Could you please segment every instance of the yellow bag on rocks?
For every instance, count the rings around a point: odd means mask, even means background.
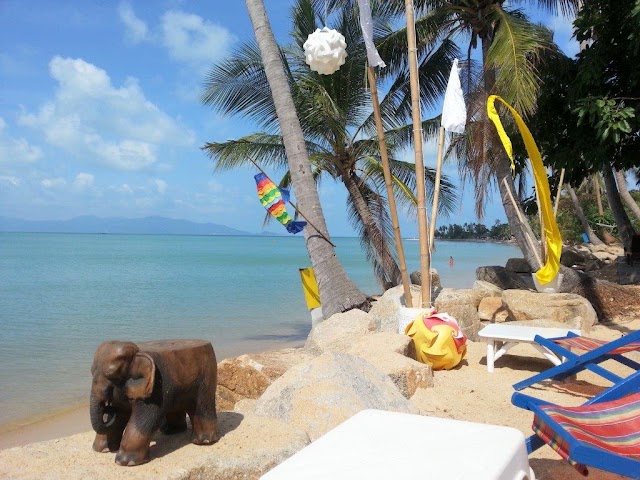
[[[417,360],[423,363],[431,365],[434,370],[450,370],[459,364],[466,354],[466,338],[454,318],[445,313],[441,314],[435,312],[430,315],[420,315],[406,327],[405,334],[412,337],[415,347]]]

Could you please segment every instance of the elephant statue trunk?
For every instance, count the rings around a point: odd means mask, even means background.
[[[107,433],[109,428],[113,425],[116,419],[116,409],[107,401],[102,401],[99,399],[92,393],[90,399],[90,417],[92,426],[96,433],[103,435]]]

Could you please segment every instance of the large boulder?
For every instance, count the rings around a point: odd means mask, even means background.
[[[388,290],[373,304],[369,312],[369,316],[374,320],[376,331],[383,332],[398,333],[399,320],[404,319],[406,304],[403,285],[399,285]],[[417,285],[410,285],[410,291],[412,299],[412,305],[415,307],[420,304],[421,287]]]
[[[501,297],[484,297],[481,301],[478,308],[478,315],[480,320],[489,321],[493,323],[501,323],[509,320],[509,312],[503,305]]]
[[[433,291],[442,287],[440,279],[439,274],[436,269],[432,268],[430,269],[431,277],[431,287]],[[412,284],[417,285],[421,285],[421,271],[415,271],[410,273],[410,280]]]
[[[46,479],[57,480],[81,480],[90,479],[113,480],[199,480],[204,478],[214,480],[237,480],[256,479],[310,443],[306,433],[278,419],[252,415],[243,415],[233,412],[219,412],[218,417],[218,427],[221,438],[218,443],[210,446],[198,446],[190,443],[191,430],[168,436],[158,433],[150,449],[151,462],[132,468],[125,468],[114,463],[114,453],[97,453],[90,448],[95,433],[88,432],[53,440],[0,451],[0,478],[34,480]]]
[[[376,329],[376,323],[374,319],[365,312],[357,309],[353,309],[346,312],[333,315],[328,319],[317,325],[312,329],[305,344],[305,350],[314,355],[319,355],[327,351],[345,351],[349,349],[354,340],[375,331]]]
[[[271,383],[292,366],[310,359],[312,355],[304,350],[297,348],[291,348],[274,351],[256,354],[247,354],[221,361],[218,365],[218,385],[216,393],[216,405],[219,410],[233,410],[235,403],[245,398],[257,399]]]
[[[290,369],[267,389],[256,404],[256,414],[268,416],[283,420],[294,429],[305,430],[312,442],[362,409],[377,409],[409,413],[418,413],[417,408],[410,403],[400,392],[389,377],[361,358],[344,353],[330,352]]]
[[[415,347],[412,339],[408,336],[386,332],[382,332],[363,337],[353,344],[348,353],[355,355],[367,361],[390,378],[406,399],[410,398],[418,388],[433,387],[433,372],[431,366],[415,361]]]
[[[476,279],[493,284],[504,290],[511,289],[526,289],[531,288],[533,282],[530,284],[523,279],[519,274],[507,271],[504,267],[498,266],[485,266],[476,268]]]
[[[597,323],[597,315],[592,305],[583,297],[575,294],[561,293],[539,293],[521,290],[504,290],[502,297],[503,303],[514,320],[547,319],[564,323],[572,322],[577,317],[581,317],[584,327],[589,328]]]
[[[483,296],[481,291],[472,289],[454,289],[444,288],[435,300],[434,305],[438,311],[447,313],[455,318],[462,330],[469,340],[478,341],[478,333],[481,327],[480,320],[478,316],[478,307]]]
[[[505,265],[505,270],[516,273],[521,273],[530,274],[532,271],[530,266],[527,261],[523,258],[509,258]]]
[[[502,293],[502,289],[496,285],[485,281],[480,280],[476,280],[473,285],[473,289],[480,291],[483,297],[501,297]]]

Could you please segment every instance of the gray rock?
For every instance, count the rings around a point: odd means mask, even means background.
[[[506,263],[505,268],[508,271],[516,273],[526,273],[530,274],[532,271],[530,266],[527,261],[523,258],[509,258]]]
[[[437,289],[442,288],[440,279],[439,274],[436,269],[432,268],[430,269],[431,277],[431,285],[432,289]],[[413,285],[422,285],[421,280],[421,271],[415,271],[410,274],[410,280]]]
[[[278,418],[295,428],[306,432],[313,441],[361,410],[370,408],[409,413],[419,412],[400,392],[389,377],[361,358],[344,353],[330,352],[322,355],[304,364],[293,367],[269,387],[258,401],[256,407],[256,414]]]
[[[318,355],[328,351],[346,351],[357,338],[375,331],[376,329],[376,323],[373,317],[362,311],[357,309],[353,309],[343,313],[336,314],[314,327],[311,331],[305,344],[305,350],[314,355]]]
[[[518,274],[507,271],[504,267],[498,266],[485,266],[476,268],[476,279],[493,284],[504,290],[509,289],[526,289],[531,287]],[[534,283],[531,280],[531,285]]]
[[[478,315],[478,307],[483,296],[481,291],[472,289],[451,289],[445,288],[437,297],[434,304],[437,310],[441,312],[447,313],[452,316],[457,320],[460,327],[469,340],[474,341],[478,340],[477,334],[481,328],[480,319]]]
[[[399,322],[403,314],[401,311],[406,305],[403,286],[399,285],[384,292],[383,296],[376,301],[369,312],[370,317],[374,320],[376,327],[376,331],[383,332],[398,333],[398,328]],[[420,286],[415,285],[411,285],[410,290],[412,298],[412,305],[417,306],[420,304]]]
[[[502,295],[503,303],[514,320],[528,320],[544,318],[564,323],[570,322],[577,317],[581,317],[584,326],[589,327],[597,323],[596,313],[592,305],[583,297],[575,294],[559,293],[539,293],[520,290],[505,290]]]
[[[352,354],[364,359],[390,378],[406,399],[410,398],[418,388],[433,387],[433,372],[431,366],[415,361],[415,347],[411,338],[405,335],[382,332],[367,336],[354,343],[348,353]]]
[[[501,297],[502,293],[502,289],[494,284],[484,281],[480,280],[476,280],[473,285],[473,289],[480,291],[483,297]]]

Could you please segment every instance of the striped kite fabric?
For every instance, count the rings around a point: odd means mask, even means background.
[[[585,351],[589,351],[607,344],[609,341],[602,340],[579,336],[570,337],[551,340],[555,343],[567,348],[574,348]],[[640,342],[633,342],[608,352],[609,355],[620,354],[626,353],[631,351],[640,350]]]
[[[560,425],[575,440],[603,450],[612,454],[627,457],[640,461],[640,393],[635,393],[616,400],[575,407],[562,407],[554,405],[543,405],[539,408]],[[571,458],[571,449],[568,443],[552,427],[536,414],[532,426],[535,433],[561,456],[568,461],[581,473],[587,475],[587,468]]]
[[[286,228],[289,233],[295,234],[302,231],[307,222],[301,221],[294,221],[286,210],[285,203],[289,201],[289,192],[285,189],[278,188],[272,180],[263,173],[259,173],[254,176],[257,188],[258,196],[262,206]]]

